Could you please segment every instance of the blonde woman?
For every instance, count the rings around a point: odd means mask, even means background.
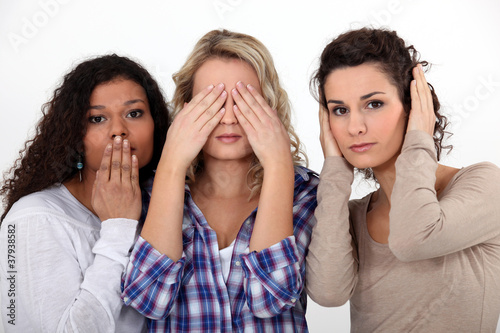
[[[317,177],[313,172],[303,167],[299,141],[290,123],[290,108],[286,93],[281,87],[270,54],[262,43],[249,35],[217,30],[208,33],[198,42],[185,64],[174,77],[177,86],[173,101],[177,116],[170,128],[156,175],[147,218],[139,240],[134,248],[126,275],[123,297],[125,302],[149,318],[149,332],[176,332],[307,331],[305,316],[305,296],[302,292],[305,273],[305,252],[309,242],[313,222]]]

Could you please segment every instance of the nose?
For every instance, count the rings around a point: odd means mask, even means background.
[[[232,98],[232,94],[228,93],[228,95],[224,105],[225,111],[224,115],[221,120],[219,124],[229,125],[233,125],[238,123],[238,121],[234,113],[234,111],[233,107],[235,104],[233,99]]]
[[[367,129],[364,116],[361,112],[351,110],[350,115],[349,113],[348,131],[350,135],[355,136],[365,134]]]
[[[124,120],[122,119],[118,119],[111,121],[110,135],[113,140],[116,136],[122,136],[120,137],[125,138],[127,137],[129,133],[126,125]]]

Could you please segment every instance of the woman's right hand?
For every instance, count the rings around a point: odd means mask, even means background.
[[[333,135],[329,122],[329,115],[328,111],[320,103],[319,106],[320,135],[320,140],[324,155],[325,158],[329,156],[343,156]]]
[[[128,140],[117,136],[105,149],[100,168],[97,172],[92,193],[92,207],[101,221],[113,218],[125,218],[137,220],[140,218],[142,202],[141,190],[139,184],[139,164],[136,156],[131,154],[130,144]]]
[[[224,115],[225,109],[221,108],[224,104],[227,97],[227,93],[224,89],[224,84],[221,83],[216,86],[211,85],[200,92],[188,103],[184,107],[175,117],[173,122],[168,130],[167,137],[162,154],[162,161],[167,157],[169,166],[175,166],[186,170],[204,146],[210,134],[220,121]]]

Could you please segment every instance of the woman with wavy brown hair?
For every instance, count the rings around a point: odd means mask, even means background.
[[[43,108],[43,116],[38,125],[34,138],[28,141],[6,179],[0,193],[5,196],[6,209],[3,215],[0,234],[2,318],[6,332],[137,332],[143,330],[145,321],[135,310],[125,307],[120,299],[122,274],[129,259],[129,251],[136,238],[138,221],[149,196],[142,188],[149,187],[165,141],[168,124],[168,110],[162,92],[150,74],[136,62],[113,54],[94,58],[81,63],[65,76],[63,82],[55,91],[52,98]]]
[[[149,211],[140,237],[132,253],[125,280],[124,302],[151,319],[148,326],[150,332],[303,332],[307,330],[305,319],[305,296],[302,292],[305,273],[305,256],[313,223],[317,177],[313,172],[300,165],[304,163],[300,155],[300,144],[290,122],[290,108],[286,92],[282,89],[270,53],[262,43],[250,36],[225,30],[213,30],[201,38],[179,72],[174,75],[176,88],[173,100],[176,114],[168,135],[155,178]]]
[[[307,291],[313,300],[323,306],[339,306],[351,300],[351,332],[494,332],[500,311],[500,283],[500,209],[497,202],[500,198],[500,168],[485,161],[458,170],[438,163],[442,150],[447,120],[440,112],[440,104],[432,86],[425,81],[424,70],[428,63],[419,59],[419,54],[393,31],[363,28],[342,34],[327,45],[321,56],[319,68],[312,80],[313,89],[319,92],[321,141],[325,159],[318,189],[317,223],[314,228],[307,258]],[[362,171],[366,177],[376,181],[378,189],[361,199],[349,201],[354,169]]]

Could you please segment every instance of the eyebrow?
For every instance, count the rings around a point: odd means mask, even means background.
[[[145,102],[141,99],[133,99],[135,100],[131,100],[124,102],[126,103],[122,104],[126,106],[141,102],[145,104]],[[90,106],[89,109],[95,109],[99,110],[107,108],[103,105],[93,105],[95,106]]]
[[[377,94],[386,94],[383,92],[376,91],[368,94],[364,95],[360,97],[360,100],[364,100],[369,98]],[[327,103],[328,104],[332,103],[335,104],[343,104],[345,103],[341,100],[328,100]]]

